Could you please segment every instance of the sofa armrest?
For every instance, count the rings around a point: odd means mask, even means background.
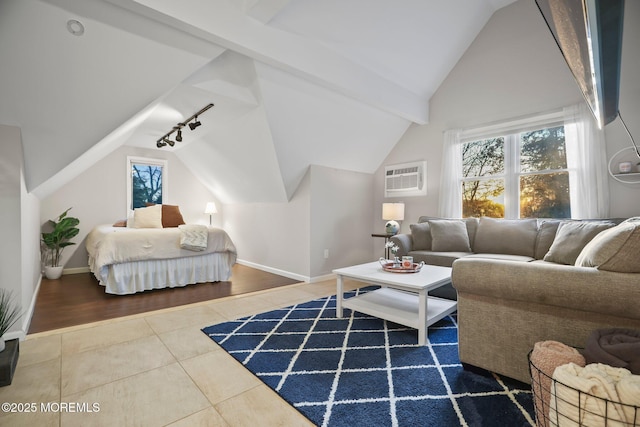
[[[452,282],[458,292],[478,295],[506,300],[511,300],[606,314],[635,319],[640,319],[640,311],[638,307],[640,300],[640,273],[621,273],[604,271],[589,267],[578,267],[538,261],[534,262],[521,262],[494,260],[460,258],[453,263]]]
[[[411,234],[396,234],[390,238],[390,241],[397,245],[399,249],[395,254],[395,256],[401,257],[408,254],[412,249],[412,243],[413,243]]]

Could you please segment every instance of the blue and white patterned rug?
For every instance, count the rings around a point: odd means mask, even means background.
[[[342,319],[336,319],[334,296],[203,328],[204,332],[317,426],[502,426],[535,426],[531,391],[528,385],[492,374],[482,375],[463,370],[458,358],[456,314],[449,316],[429,328],[427,346],[417,346],[417,330],[347,310]]]

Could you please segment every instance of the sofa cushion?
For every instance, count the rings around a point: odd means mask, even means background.
[[[410,227],[413,244],[412,242],[412,250],[431,250],[432,240],[430,229],[430,226],[428,222],[423,222],[425,223],[411,224]]]
[[[533,257],[538,229],[537,228],[537,219],[522,219],[512,220],[483,217],[479,221],[473,247],[473,252],[478,253],[492,253],[518,255]]]
[[[571,265],[575,264],[577,258],[587,243],[593,239],[596,235],[605,230],[614,226],[612,222],[604,222],[596,221],[592,222],[580,221],[562,221],[558,227],[553,243],[544,257],[545,261]]]
[[[487,253],[481,253],[477,254],[471,254],[466,257],[475,258],[490,259],[508,261],[527,262],[531,262],[535,260],[534,258],[526,256],[518,255],[501,254]]]
[[[640,252],[640,218],[637,220],[626,221],[618,225],[607,230],[603,231],[593,238],[583,249],[577,258],[575,265],[577,266],[596,267],[601,270],[629,273],[640,273],[640,262],[637,257]]]
[[[540,260],[543,259],[546,254],[553,243],[558,227],[562,220],[541,220],[539,224],[537,237],[536,241],[535,252],[535,258]]]
[[[451,267],[454,261],[456,260],[470,255],[472,253],[466,252],[444,252],[422,251],[410,251],[408,254],[414,257],[414,262],[419,263],[423,261],[427,264],[440,266]]]
[[[429,220],[431,231],[432,243],[431,247],[432,251],[441,252],[471,252],[468,233],[466,225],[462,220]]]
[[[475,237],[479,220],[478,218],[472,217],[459,219],[455,219],[438,217],[424,216],[420,216],[418,220],[419,224],[427,223],[431,220],[448,220],[463,221],[467,228],[468,235],[470,246],[473,247]],[[431,237],[429,235],[429,240]],[[430,242],[429,244],[431,244],[431,239]],[[429,231],[430,234],[430,228]]]

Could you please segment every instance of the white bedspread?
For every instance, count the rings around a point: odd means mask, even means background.
[[[96,271],[104,266],[135,261],[170,259],[202,255],[207,253],[224,252],[236,253],[235,246],[225,231],[218,228],[208,228],[208,236],[206,249],[198,252],[180,248],[181,231],[177,228],[158,228],[140,229],[121,227],[114,227],[110,225],[101,225],[94,228],[88,235],[86,241],[86,246],[89,256]]]

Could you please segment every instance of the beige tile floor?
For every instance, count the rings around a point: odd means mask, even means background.
[[[335,293],[335,280],[311,284],[297,284],[243,296],[231,297],[80,326],[30,335],[20,345],[19,361],[11,386],[0,387],[0,402],[9,403],[9,411],[4,405],[0,414],[0,426],[258,426],[308,426],[312,424],[199,330],[206,326],[310,300]]]

